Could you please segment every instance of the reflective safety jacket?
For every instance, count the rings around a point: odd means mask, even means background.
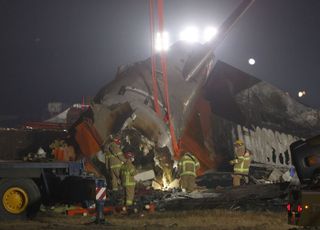
[[[125,160],[123,153],[119,145],[114,142],[111,142],[106,149],[106,168],[109,169],[120,169],[120,168]]]
[[[199,169],[200,165],[199,162],[196,157],[189,153],[185,154],[184,155],[180,160],[178,164],[180,175],[180,176],[189,175],[196,176],[196,170]]]
[[[136,170],[134,166],[130,161],[127,161],[121,166],[120,171],[120,175],[122,186],[126,187],[131,186],[135,186],[136,182],[135,184],[134,176],[136,175]]]
[[[237,156],[237,158],[229,162],[232,164],[234,164],[234,173],[237,174],[248,175],[249,173],[249,169],[251,161],[251,159],[250,155],[246,156]]]

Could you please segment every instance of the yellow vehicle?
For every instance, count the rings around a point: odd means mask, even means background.
[[[0,161],[0,220],[24,219],[27,217],[31,217],[35,216],[39,209],[41,204],[48,205],[52,205],[55,203],[63,203],[68,204],[81,203],[87,201],[94,201],[96,197],[96,178],[84,173],[82,162],[34,162],[12,161]]]

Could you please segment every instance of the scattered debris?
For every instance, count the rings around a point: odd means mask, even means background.
[[[280,184],[250,185],[244,186],[237,188],[228,188],[216,190],[209,190],[206,192],[197,192],[188,194],[180,192],[169,194],[158,201],[158,206],[159,210],[175,210],[175,211],[200,209],[221,208],[225,209],[226,208],[235,209],[236,205],[240,207],[236,209],[247,210],[278,210],[283,208],[284,202],[282,199],[287,195],[289,183],[282,183]]]

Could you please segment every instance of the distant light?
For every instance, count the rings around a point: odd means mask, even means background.
[[[251,58],[248,60],[248,62],[250,65],[254,65],[255,63],[255,59]]]
[[[302,90],[304,91],[299,91],[298,93],[298,97],[302,97],[306,95],[306,91]]]
[[[169,38],[169,33],[165,31],[163,33],[157,32],[155,40],[155,50],[158,52],[162,51],[166,51],[169,50],[170,43]]]
[[[218,32],[216,28],[209,26],[211,27],[206,27],[203,34],[203,38],[204,42],[207,42],[211,40],[216,36]]]
[[[181,40],[191,43],[199,42],[199,32],[198,28],[191,26],[183,30],[180,34],[180,40]]]

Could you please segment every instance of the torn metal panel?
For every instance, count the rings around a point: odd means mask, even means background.
[[[144,61],[134,64],[123,71],[111,82],[101,90],[95,98],[95,102],[110,106],[114,106],[120,103],[128,102],[136,115],[136,120],[130,125],[138,130],[145,136],[154,141],[156,140],[159,147],[167,146],[171,148],[170,139],[167,126],[163,119],[166,114],[166,110],[163,105],[165,104],[164,99],[164,87],[161,73],[157,72],[157,80],[159,87],[159,104],[161,108],[162,117],[159,117],[154,111],[152,87],[151,68],[150,58]],[[177,138],[180,139],[185,128],[187,120],[191,112],[199,91],[204,84],[207,77],[209,65],[213,59],[213,53],[202,66],[203,71],[198,72],[190,81],[185,81],[185,74],[191,66],[195,66],[207,52],[203,45],[197,44],[190,45],[182,42],[178,42],[172,46],[167,55],[167,64],[169,93],[170,103],[172,110],[171,116]],[[157,60],[161,60],[158,55]],[[159,62],[156,66],[160,66]]]
[[[124,68],[120,68],[116,78],[102,89],[100,91],[95,98],[95,103],[111,106],[121,103],[128,102],[135,113],[136,117],[131,126],[138,130],[152,141],[156,141],[158,147],[168,147],[173,155],[171,140],[175,137],[170,136],[167,125],[163,118],[167,116],[167,112],[165,106],[165,100],[167,96],[171,109],[169,117],[174,127],[175,136],[177,140],[181,139],[194,110],[194,106],[211,71],[214,64],[214,49],[221,43],[233,26],[250,6],[255,1],[251,0],[243,0],[238,6],[219,28],[219,32],[216,38],[209,42],[203,45],[199,44],[189,44],[180,41],[172,45],[168,53],[166,53],[166,67],[168,83],[164,82],[159,67],[161,66],[159,54],[156,57],[156,68],[158,68],[156,79],[159,95],[159,103],[161,111],[159,117],[154,111],[153,95],[152,90],[151,63],[151,58],[141,62],[136,63],[131,66]],[[165,89],[164,84],[168,84],[169,90],[168,95],[165,95]]]
[[[233,133],[237,134],[232,138],[234,139],[241,138],[246,144],[247,148],[251,151],[253,155],[252,159],[257,162],[269,164],[281,165],[285,165],[289,166],[291,164],[291,160],[288,147],[290,144],[299,138],[287,133],[281,133],[275,130],[257,127],[253,127],[249,130],[248,128],[237,125],[237,131]]]
[[[157,149],[148,147],[148,142],[154,143],[156,147],[164,149],[177,159],[181,151],[174,146],[174,150],[171,142],[174,138],[169,131],[166,117],[173,124],[175,137],[181,145],[184,151],[193,151],[200,160],[203,170],[217,167],[219,156],[215,154],[212,142],[209,120],[208,107],[196,105],[201,101],[204,87],[215,62],[213,51],[221,42],[232,27],[253,2],[253,0],[243,0],[230,16],[226,19],[219,29],[219,33],[215,39],[205,44],[190,44],[180,41],[172,45],[166,56],[169,96],[165,94],[164,80],[160,68],[161,64],[159,55],[156,56],[157,60],[156,66],[157,70],[156,79],[158,87],[158,103],[160,107],[160,114],[156,114],[154,110],[154,96],[152,90],[153,84],[151,74],[151,57],[145,60],[123,68],[119,68],[116,78],[101,89],[94,99],[93,113],[93,124],[102,138],[102,145],[110,133],[116,133],[121,130],[128,132],[122,136],[126,141],[126,150],[132,149],[139,156],[148,157],[156,155]],[[110,119],[102,115],[126,103],[133,110],[132,116],[124,111],[117,113],[123,123],[122,128],[120,123],[114,127],[107,126],[103,123],[110,121],[110,125],[114,124],[112,115]],[[165,107],[166,95],[168,98],[171,109],[169,116]],[[192,129],[199,123],[201,129]],[[101,123],[94,120],[101,116]],[[195,136],[190,130],[197,131]],[[200,122],[196,120],[200,113]],[[138,135],[140,141],[134,141]],[[102,107],[104,112],[99,112]],[[143,161],[138,160],[134,163]],[[185,132],[187,128],[189,132]]]
[[[130,106],[128,102],[122,104],[118,104],[113,107],[108,107],[104,105],[100,104],[92,104],[91,108],[93,112],[93,124],[99,135],[103,144],[104,143],[109,139],[110,134],[115,133],[120,130],[127,119],[131,116],[133,112],[131,107]]]
[[[239,70],[223,62],[219,61],[212,72],[206,88],[206,97],[211,103],[214,113],[238,124],[251,128],[251,126],[270,129],[283,133],[288,133],[294,136],[305,137],[311,136],[317,134],[320,127],[320,112],[298,102],[285,92],[273,86]]]
[[[304,105],[298,102],[288,94],[267,83],[257,79],[225,63],[219,61],[216,65],[212,73],[206,86],[206,98],[210,101],[213,114],[212,124],[214,137],[215,148],[216,152],[224,157],[225,161],[219,168],[228,168],[227,160],[233,158],[233,142],[237,139],[242,139],[248,148],[253,154],[253,160],[257,162],[281,166],[289,166],[291,162],[288,146],[301,137],[306,137],[319,132],[320,128],[320,112]]]

